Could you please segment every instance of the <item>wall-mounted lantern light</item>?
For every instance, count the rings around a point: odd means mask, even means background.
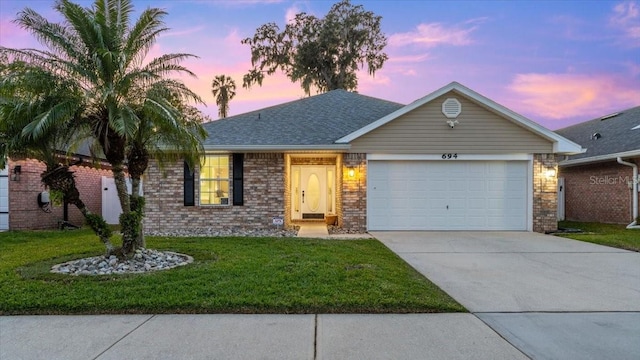
[[[556,170],[553,168],[548,168],[544,173],[546,178],[549,179],[554,178],[556,175]]]
[[[348,169],[347,173],[349,178],[355,178],[355,169],[352,167],[348,167]]]
[[[18,181],[20,180],[21,170],[21,165],[18,165],[14,166],[11,177],[12,181]]]

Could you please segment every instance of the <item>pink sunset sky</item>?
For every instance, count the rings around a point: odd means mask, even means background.
[[[365,69],[359,75],[358,93],[407,104],[451,82],[456,81],[553,130],[640,105],[640,1],[376,1],[352,0],[353,4],[360,5],[382,17],[382,28],[389,41],[385,50],[390,60],[371,78]],[[242,76],[251,68],[249,47],[240,43],[242,39],[253,35],[258,26],[272,21],[282,27],[299,11],[323,17],[334,1],[241,0],[219,1],[210,0],[133,1],[138,18],[139,11],[150,6],[167,10],[166,24],[171,29],[160,38],[150,55],[177,52],[191,53],[199,57],[183,63],[198,76],[183,80],[208,103],[201,109],[213,119],[217,119],[217,107],[211,92],[211,82],[214,76],[224,74],[231,76],[238,85],[237,94],[230,104],[230,116],[303,97],[304,91],[281,74],[266,78],[262,87],[242,88]],[[40,47],[33,37],[12,22],[18,12],[27,5],[51,20],[61,20],[52,8],[54,0],[0,0],[0,46],[16,48]],[[94,1],[75,1],[89,7]]]

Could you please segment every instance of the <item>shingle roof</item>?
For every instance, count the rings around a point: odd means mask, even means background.
[[[583,147],[587,149],[586,153],[570,156],[569,160],[585,159],[593,157],[602,156],[640,150],[640,106],[621,111],[616,116],[598,118],[555,131],[557,133],[579,144]]]
[[[203,124],[209,135],[204,142],[205,148],[214,148],[246,146],[263,146],[267,148],[271,146],[313,146],[333,145],[336,140],[381,118],[405,105],[341,90],[334,90],[329,92],[219,120]]]

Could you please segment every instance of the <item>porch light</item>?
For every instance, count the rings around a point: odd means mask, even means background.
[[[352,167],[348,167],[348,177],[350,178],[354,178],[355,176],[355,169]]]
[[[554,178],[556,175],[556,170],[553,168],[548,168],[545,172],[544,174],[547,179]]]
[[[20,179],[21,169],[21,165],[15,165],[13,169],[11,179],[14,181],[19,181]]]

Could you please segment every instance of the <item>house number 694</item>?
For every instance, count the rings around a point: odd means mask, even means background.
[[[444,153],[446,154],[442,154],[442,159],[457,159],[458,157],[457,153]]]

